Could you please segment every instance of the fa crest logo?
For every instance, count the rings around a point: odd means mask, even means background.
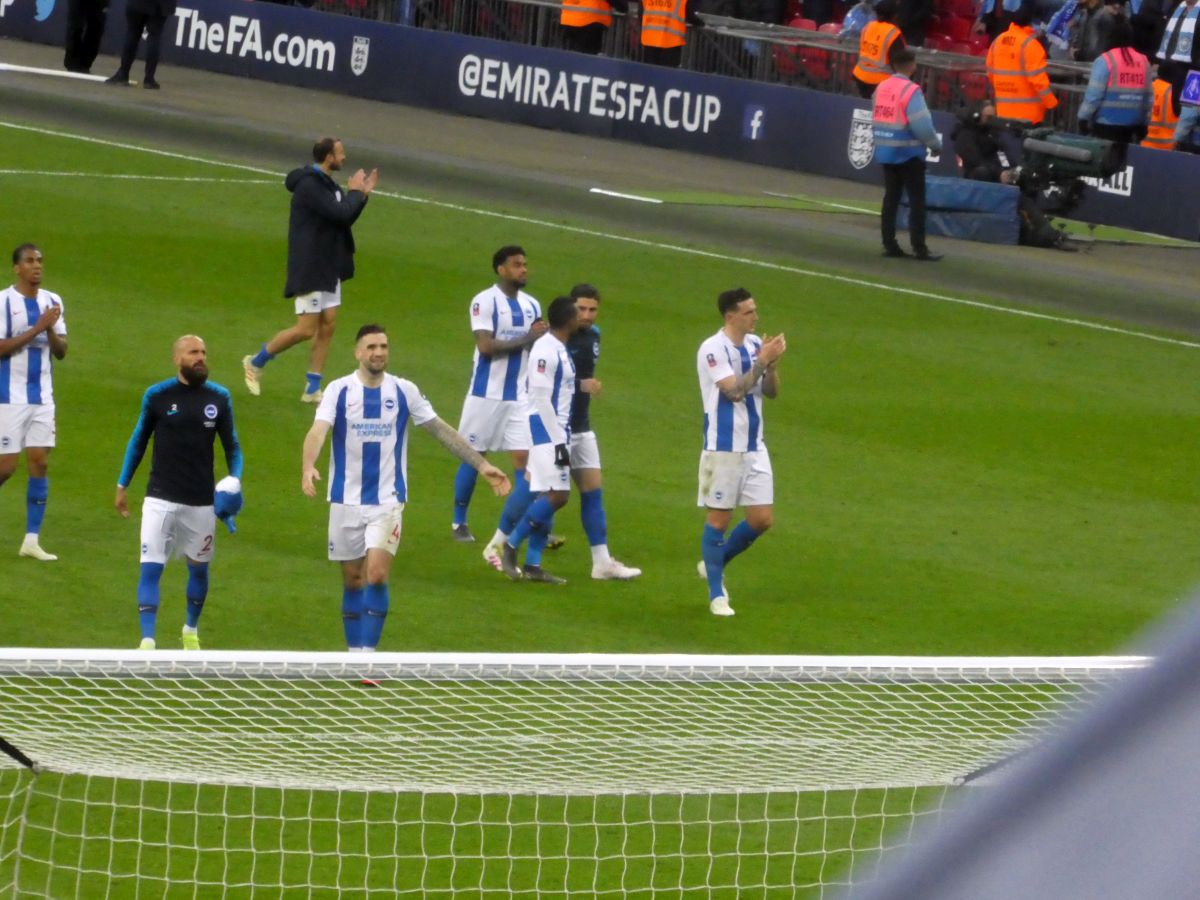
[[[600,354],[600,345],[598,341],[593,344],[593,354],[594,358],[598,358]]]
[[[366,37],[355,36],[351,53],[351,61],[350,65],[352,73],[356,76],[362,75],[366,68],[368,63],[370,39]]]
[[[546,360],[542,359],[539,359],[537,365],[537,369],[539,373],[544,374],[546,370]]]
[[[478,316],[480,309],[480,304],[476,301],[472,306],[472,315]]]
[[[847,146],[847,153],[849,161],[854,168],[860,170],[869,165],[873,158],[874,152],[874,144],[872,124],[872,114],[870,110],[862,109],[855,109],[853,115]]]
[[[710,353],[706,355],[706,360],[709,367],[714,367],[718,364],[714,355]]]

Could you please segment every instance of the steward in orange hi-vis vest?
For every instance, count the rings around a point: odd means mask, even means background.
[[[1153,83],[1154,99],[1146,137],[1140,145],[1147,148],[1171,151],[1174,146],[1174,134],[1178,118],[1173,111],[1171,99],[1172,88],[1170,82],[1157,78]]]
[[[1051,90],[1046,68],[1046,52],[1028,23],[1028,14],[1024,15],[1026,24],[1017,24],[1023,11],[1017,13],[1007,31],[998,36],[989,49],[986,62],[988,75],[996,100],[997,115],[1003,118],[1016,119],[1038,124],[1044,120],[1047,111],[1057,106],[1059,102]]]

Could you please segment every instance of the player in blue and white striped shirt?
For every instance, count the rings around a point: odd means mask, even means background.
[[[700,461],[698,505],[707,508],[699,572],[709,582],[710,610],[715,616],[734,616],[723,580],[724,567],[773,524],[773,474],[763,434],[763,401],[778,396],[779,381],[775,366],[787,347],[783,334],[761,339],[754,334],[758,318],[755,299],[742,287],[720,293],[717,308],[725,320],[722,329],[702,343],[697,354],[697,370],[704,411],[704,443]],[[745,506],[746,518],[725,538],[735,507]]]
[[[510,532],[530,500],[524,476],[530,445],[526,415],[526,362],[530,345],[547,331],[539,303],[523,290],[527,279],[527,263],[523,248],[509,244],[493,253],[492,264],[497,283],[473,297],[469,312],[470,326],[475,342],[471,380],[464,403],[458,431],[479,453],[503,449],[512,452],[515,487],[501,515],[497,536],[489,545],[490,550]],[[457,472],[454,485],[453,535],[457,541],[472,543],[475,539],[467,524],[468,509],[477,476],[473,468],[463,464]]]
[[[557,297],[548,309],[549,331],[535,342],[530,352],[528,370],[529,411],[528,418],[532,444],[528,462],[529,490],[537,496],[501,546],[501,570],[511,578],[559,584],[566,580],[541,570],[541,556],[549,537],[554,513],[565,505],[570,493],[569,423],[575,388],[575,366],[565,343],[578,326],[574,297]],[[517,565],[517,549],[527,537],[529,541],[524,569]]]
[[[0,486],[15,473],[19,454],[24,450],[28,475],[26,502],[26,533],[18,555],[44,561],[52,561],[58,558],[40,548],[39,536],[48,498],[48,458],[56,437],[55,414],[52,380],[52,359],[63,359],[67,351],[67,333],[62,300],[59,296],[41,288],[43,273],[43,256],[37,245],[26,243],[17,247],[12,254],[15,284],[0,294]]]
[[[413,382],[387,373],[389,350],[387,334],[381,326],[370,324],[359,329],[355,348],[358,370],[328,384],[303,447],[301,490],[313,498],[320,475],[315,466],[327,436],[332,434],[327,495],[330,505],[328,536],[329,560],[341,562],[343,577],[342,616],[347,647],[351,650],[375,650],[390,604],[388,585],[391,565],[400,540],[403,508],[407,501],[407,449],[410,422],[423,427],[466,464],[485,477],[497,495],[504,496],[512,489],[506,475],[488,462],[440,418]]]

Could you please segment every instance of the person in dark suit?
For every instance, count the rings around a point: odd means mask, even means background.
[[[143,30],[147,33],[145,60],[145,73],[142,84],[145,89],[158,89],[160,85],[155,78],[160,50],[162,32],[166,22],[176,11],[176,0],[128,0],[126,7],[126,32],[120,66],[117,72],[106,81],[111,84],[128,86],[130,71],[136,57]]]
[[[68,0],[68,7],[65,43],[64,66],[68,71],[88,74],[98,53],[106,22],[108,0]]]

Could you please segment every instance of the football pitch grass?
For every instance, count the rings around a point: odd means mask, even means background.
[[[558,520],[569,543],[546,563],[571,582],[562,588],[510,583],[449,537],[454,460],[418,429],[410,439],[410,494],[382,650],[1038,655],[1112,653],[1197,581],[1200,492],[1195,476],[1200,348],[1135,333],[996,309],[987,298],[891,290],[847,272],[812,271],[782,258],[729,258],[716,248],[675,246],[654,234],[597,235],[572,217],[567,197],[560,220],[380,194],[355,227],[358,274],[348,285],[326,376],[352,370],[352,333],[365,321],[389,327],[393,372],[415,380],[444,419],[456,424],[471,362],[466,303],[491,280],[489,258],[500,244],[520,242],[530,255],[530,291],[545,304],[580,280],[600,286],[603,347],[597,373],[606,388],[592,406],[604,464],[610,543],[616,556],[646,572],[634,583],[593,583],[575,497]],[[324,557],[326,506],[299,493],[299,457],[313,410],[298,402],[308,350],[299,347],[270,364],[260,399],[245,394],[238,361],[292,318],[282,296],[288,199],[279,164],[266,173],[1,127],[6,250],[27,239],[39,242],[46,256],[45,287],[64,296],[71,352],[56,369],[58,431],[43,544],[61,559],[44,565],[15,557],[23,526],[23,471],[0,492],[0,643],[6,646],[135,647],[138,515],[149,464],[145,459],[130,491],[134,517],[122,521],[112,508],[113,487],[145,386],[171,376],[170,342],[189,331],[207,339],[212,379],[231,388],[246,461],[246,505],[235,536],[219,533],[202,636],[207,649],[341,650],[339,574]],[[702,517],[694,503],[700,433],[694,350],[720,326],[714,297],[735,284],[749,287],[759,303],[762,332],[788,334],[780,399],[766,405],[766,433],[776,477],[776,527],[728,570],[735,619],[714,619],[695,571]],[[839,827],[875,846],[874,826],[835,816],[798,838],[773,822],[771,834],[709,837],[735,854],[675,863],[665,847],[691,846],[687,830],[624,832],[620,852],[673,885],[692,882],[682,869],[743,865],[750,883],[773,882],[773,865],[822,867],[813,850]],[[435,830],[427,851],[464,839],[463,861],[433,860],[449,888],[505,891],[504,876],[481,865],[493,853],[486,826]],[[184,810],[221,810],[225,798],[186,799],[185,789],[67,778],[67,796],[95,790],[120,803],[111,827],[131,828],[170,791]],[[338,867],[336,860],[303,853],[309,837],[264,834],[277,853],[176,856],[189,872],[224,866],[237,881],[252,867]],[[175,562],[164,575],[158,645],[174,648],[182,622],[184,569]],[[573,832],[609,848],[603,827],[591,837],[566,825],[515,837],[506,852],[570,841]],[[264,825],[231,815],[219,847],[242,846],[254,828],[287,830],[264,813]],[[163,853],[118,843],[107,870],[127,871],[136,853],[166,873]],[[470,517],[477,536],[491,533],[500,502],[479,490]],[[829,808],[896,802],[874,792],[814,797]],[[101,850],[60,837],[55,858],[76,860]],[[326,809],[378,801],[351,794],[318,799]],[[623,862],[594,875],[594,883],[621,886]],[[280,792],[258,791],[265,809],[287,804]],[[353,848],[353,824],[328,840]],[[717,808],[759,800],[717,797]],[[454,811],[463,800],[426,800]]]

